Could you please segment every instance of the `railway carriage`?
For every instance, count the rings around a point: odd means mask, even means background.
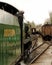
[[[44,37],[44,40],[51,40],[52,34],[52,24],[46,24],[42,26],[42,33]]]
[[[52,24],[47,24],[42,26],[42,31],[43,35],[48,35],[52,36]]]

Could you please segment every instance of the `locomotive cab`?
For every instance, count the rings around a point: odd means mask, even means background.
[[[32,35],[33,34],[36,32],[36,28],[32,28],[31,31]]]
[[[22,46],[23,48],[22,39],[22,34],[23,20],[23,12],[21,12],[17,9],[11,5],[8,4],[3,2],[0,2],[0,65],[15,65],[15,63],[17,63],[21,58],[23,54],[23,51]]]

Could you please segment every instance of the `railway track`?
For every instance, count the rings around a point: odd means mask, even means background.
[[[35,47],[36,46],[30,48],[32,49],[29,49],[29,48],[24,51],[25,55],[25,57],[23,57],[27,59],[23,59],[20,63],[22,65],[30,65],[40,57],[50,46],[51,44],[51,42],[47,41],[45,42],[44,42],[41,44]],[[27,42],[31,39],[28,39],[29,40],[24,42],[26,43]],[[19,63],[15,64],[16,65]]]
[[[31,65],[32,62],[37,60],[41,55],[42,54],[49,48],[51,44],[49,43],[51,42],[43,42],[43,43],[35,48],[34,48],[29,51],[29,55],[28,59],[26,63],[27,65]]]

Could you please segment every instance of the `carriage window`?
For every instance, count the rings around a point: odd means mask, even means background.
[[[0,65],[12,65],[10,64],[14,65],[12,64],[17,58],[18,60],[18,56],[19,58],[21,54],[21,37],[19,36],[21,36],[19,23],[18,22],[18,18],[15,16],[11,14],[0,9]]]

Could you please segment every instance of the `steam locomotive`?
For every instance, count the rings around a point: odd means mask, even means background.
[[[35,34],[41,35],[42,39],[46,41],[51,41],[52,37],[52,24],[45,24],[41,27],[41,31],[36,31],[36,29],[34,28],[31,29],[32,33],[32,34],[37,35]]]

